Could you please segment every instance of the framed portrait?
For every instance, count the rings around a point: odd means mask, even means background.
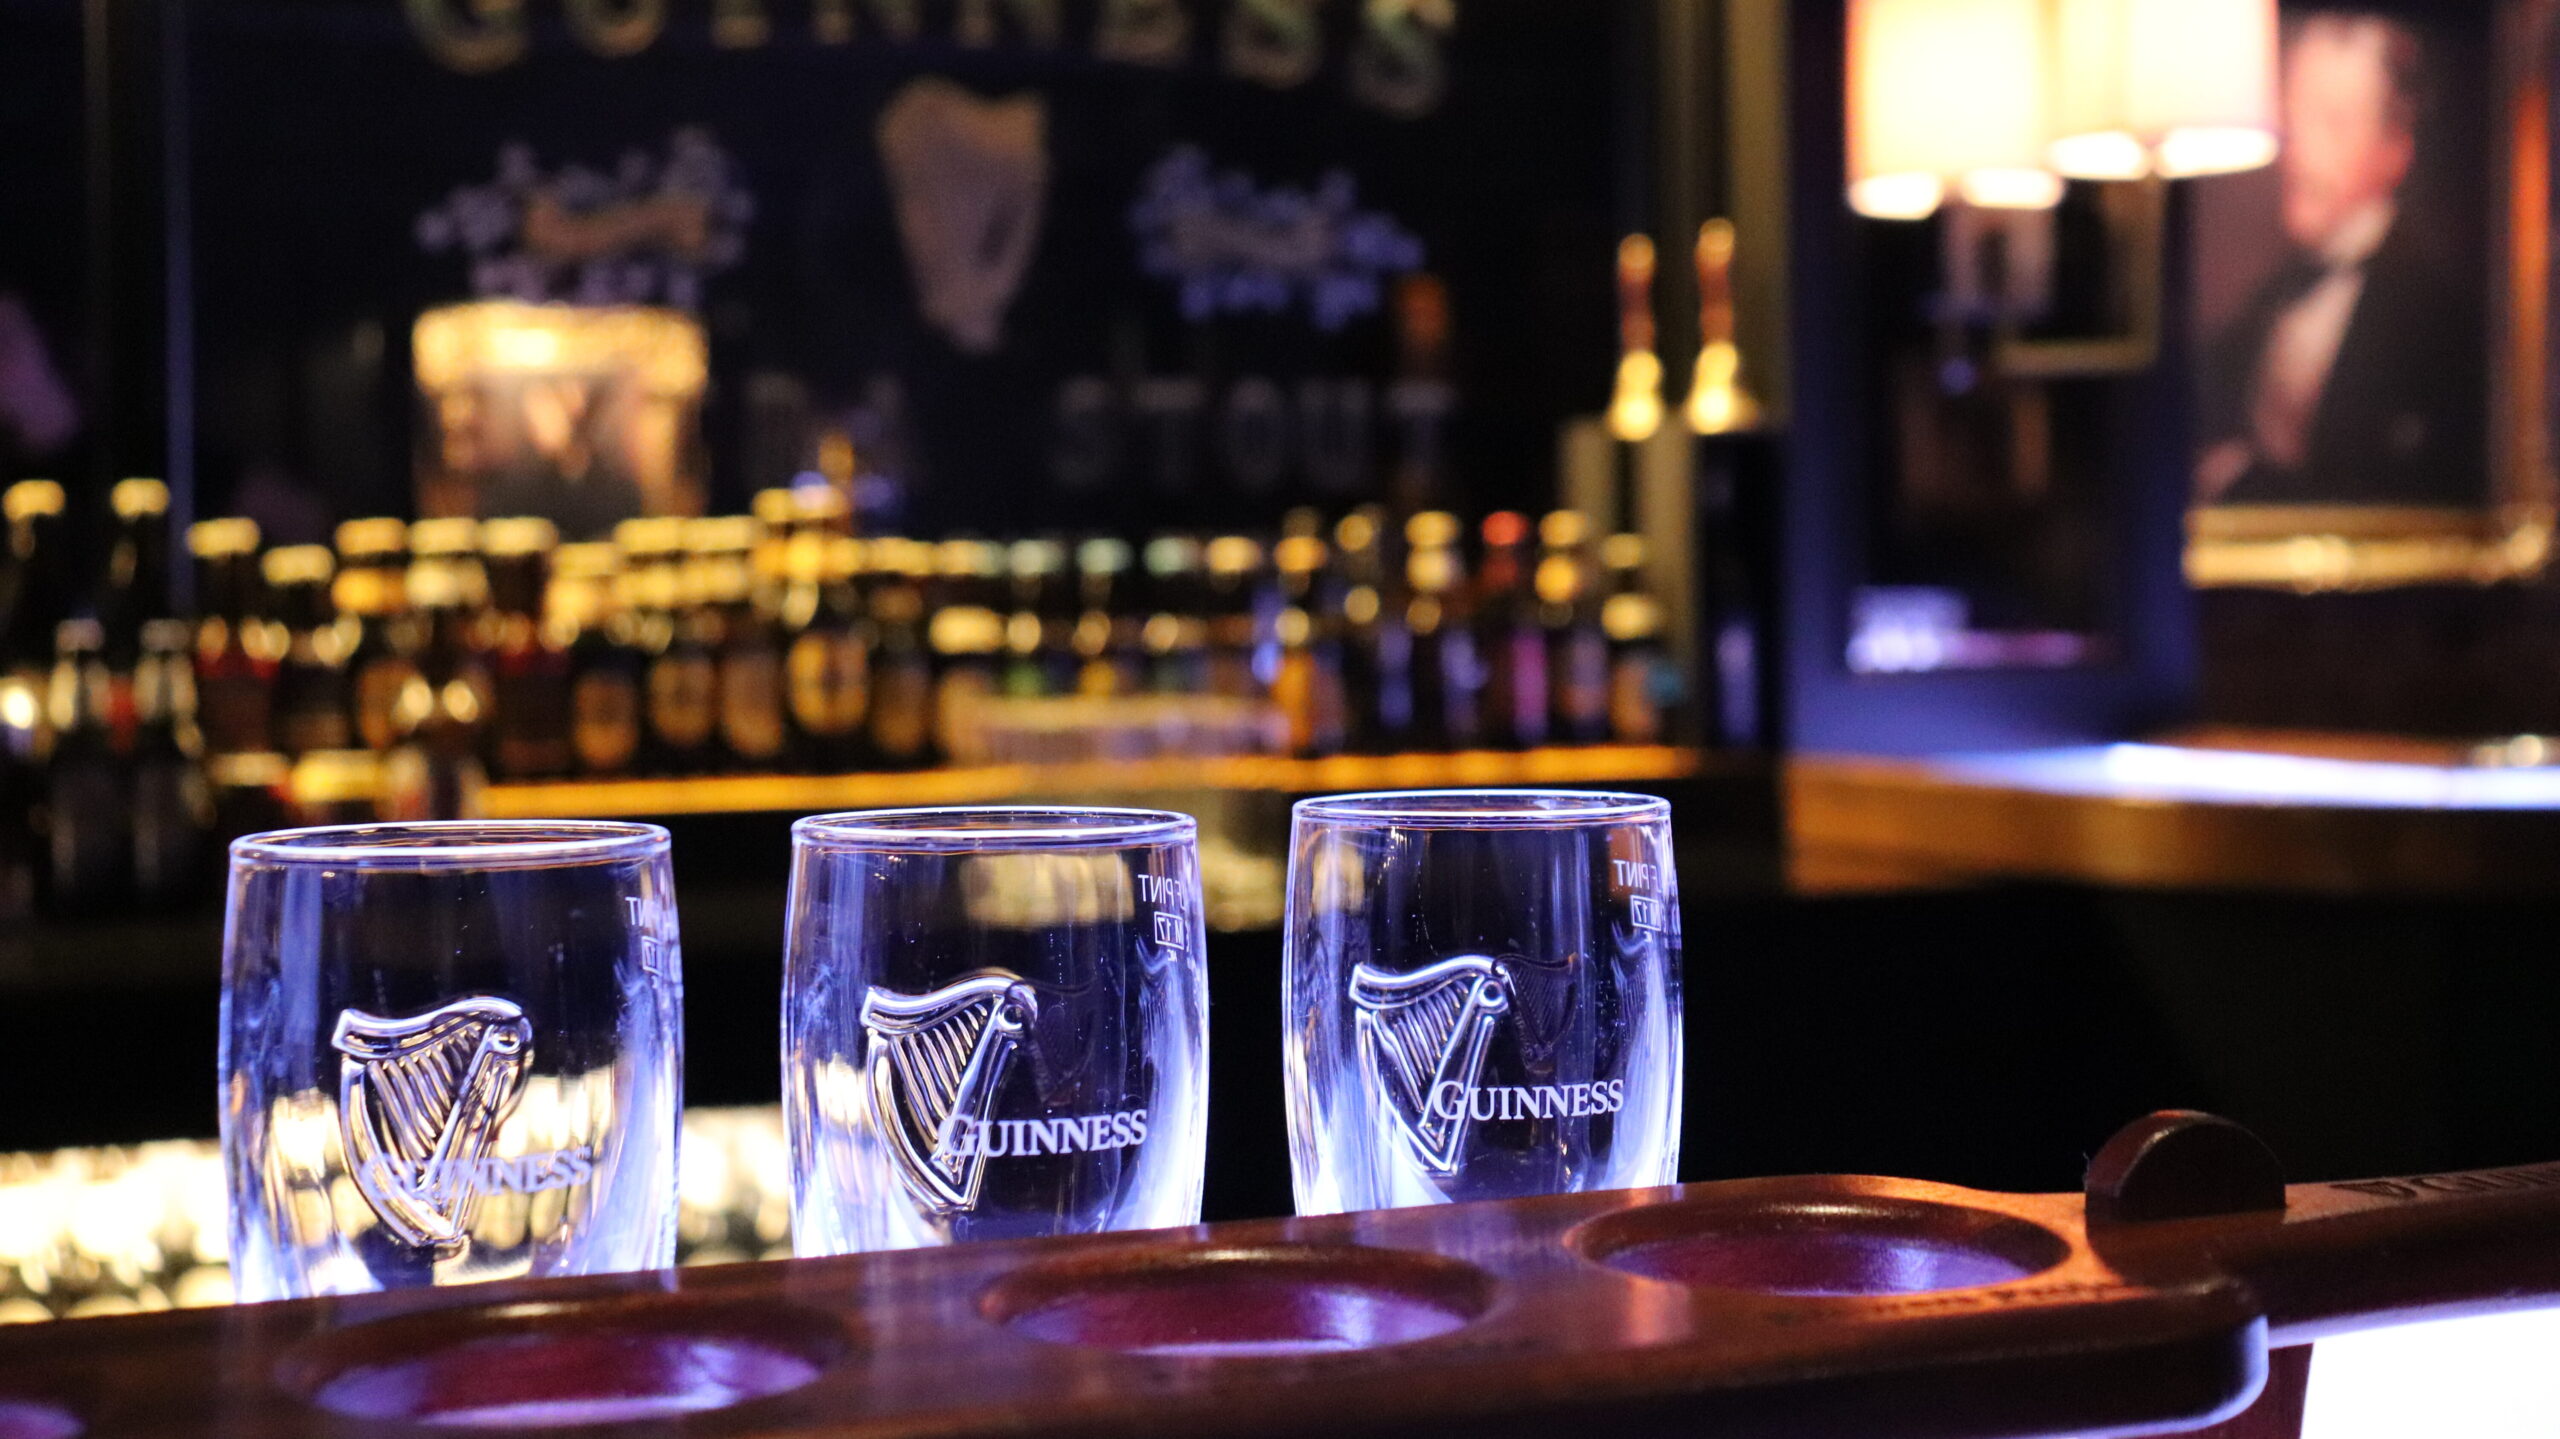
[[[2552,79],[2560,60],[2560,0],[2511,0],[2496,7],[2313,3],[2285,4],[2280,70],[2283,147],[2277,163],[2257,172],[2194,181],[2192,314],[2197,388],[2187,571],[2196,584],[2321,590],[2511,580],[2540,572],[2550,560],[2555,492],[2549,439],[2555,415],[2550,347]]]

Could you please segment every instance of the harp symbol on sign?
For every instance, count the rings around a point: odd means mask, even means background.
[[[411,1018],[391,1019],[352,1009],[341,1012],[331,1043],[340,1054],[339,1119],[349,1169],[358,1189],[385,1227],[404,1243],[448,1254],[466,1242],[481,1195],[476,1175],[504,1120],[521,1098],[532,1057],[532,1027],[518,1006],[504,999],[473,996]]]
[[[931,1213],[945,1216],[975,1207],[987,1162],[981,1147],[964,1141],[987,1121],[1014,1053],[1038,1012],[1038,1000],[1028,983],[1002,973],[970,978],[924,995],[909,996],[871,987],[860,1015],[869,1039],[868,1080],[874,1119],[909,1196]]]
[[[1494,960],[1481,956],[1459,956],[1405,974],[1387,972],[1365,963],[1355,966],[1348,993],[1357,1010],[1357,1038],[1363,1068],[1409,1147],[1429,1173],[1442,1178],[1455,1176],[1471,1120],[1467,1101],[1476,1087],[1495,1026],[1511,1005],[1510,986]],[[1460,1100],[1453,1115],[1432,1102],[1444,1085],[1456,1085]]]

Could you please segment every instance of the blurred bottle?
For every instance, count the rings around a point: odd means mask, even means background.
[[[1458,547],[1464,531],[1455,514],[1426,510],[1407,520],[1407,626],[1412,637],[1413,745],[1430,751],[1471,748],[1478,740],[1478,704],[1482,681],[1474,640],[1472,599]]]
[[[1534,578],[1546,640],[1548,681],[1550,688],[1550,735],[1565,745],[1603,742],[1609,735],[1609,656],[1607,642],[1598,622],[1598,607],[1588,554],[1589,526],[1586,516],[1574,511],[1555,511],[1540,521],[1541,558]]]
[[[1479,653],[1486,680],[1480,704],[1484,742],[1496,748],[1514,750],[1534,748],[1547,741],[1549,721],[1546,639],[1539,618],[1539,604],[1524,551],[1530,537],[1529,521],[1517,512],[1503,511],[1487,516],[1482,526],[1483,550],[1476,614]]]
[[[339,624],[331,592],[335,558],[325,545],[284,546],[265,553],[262,572],[275,622],[283,628],[285,648],[275,670],[271,703],[273,748],[288,755],[349,748],[352,742],[345,665],[353,643]]]
[[[202,726],[209,754],[267,753],[272,742],[271,684],[286,646],[283,629],[268,618],[259,559],[260,534],[255,522],[241,517],[200,521],[188,530],[188,546],[195,559],[198,618],[195,629],[195,677]]]
[[[341,523],[335,534],[338,565],[331,593],[339,615],[354,626],[354,639],[347,665],[354,731],[361,745],[377,752],[389,750],[399,739],[398,704],[416,673],[414,657],[419,641],[411,626],[406,597],[409,544],[407,523],[395,518],[367,518]]]
[[[683,520],[651,518],[624,522],[615,531],[628,567],[635,636],[643,649],[647,768],[659,773],[688,773],[710,769],[716,756],[718,693],[716,620],[707,634],[694,599],[699,589],[699,571],[689,561]]]
[[[1366,505],[1348,515],[1336,526],[1335,539],[1344,581],[1341,612],[1344,643],[1345,690],[1351,701],[1349,747],[1363,753],[1394,753],[1410,746],[1414,720],[1411,643],[1401,577],[1391,562],[1383,508]]]
[[[562,545],[553,554],[552,575],[546,598],[545,625],[550,645],[567,657],[569,677],[568,732],[572,757],[579,772],[606,776],[630,774],[639,764],[645,737],[644,656],[634,637],[635,614],[621,603],[622,566],[618,550],[609,542]]]
[[[858,581],[863,558],[862,542],[817,528],[804,528],[792,536],[785,560],[788,583],[779,618],[788,637],[786,675],[790,715],[801,765],[825,773],[854,769],[862,761],[864,729],[871,700],[869,627],[863,614]]]
[[[50,752],[50,732],[44,713],[58,627],[67,616],[70,599],[62,523],[64,495],[61,485],[49,480],[23,480],[0,492],[0,511],[8,522],[8,564],[0,574],[0,692],[0,713],[24,715],[23,733],[12,742],[23,746],[35,764],[42,764]],[[25,696],[11,701],[9,693]]]
[[[1066,547],[1053,539],[1028,539],[1015,542],[1006,551],[1010,602],[1005,623],[1005,662],[1001,688],[1009,696],[1034,697],[1072,693],[1078,665],[1074,649],[1074,629],[1079,613],[1076,579],[1068,568]]]
[[[1134,574],[1135,552],[1124,540],[1099,536],[1082,542],[1076,549],[1080,609],[1074,633],[1074,646],[1079,664],[1074,690],[1081,695],[1100,697],[1133,695],[1143,688],[1140,600]]]
[[[478,621],[485,602],[485,571],[454,551],[429,551],[412,562],[407,577],[407,599],[421,636],[416,672],[396,706],[401,739],[381,761],[376,792],[383,819],[467,818],[480,812],[480,796],[487,782],[484,760],[495,701],[487,654],[480,641]]]
[[[1608,536],[1600,549],[1608,587],[1599,618],[1609,651],[1608,707],[1611,738],[1626,745],[1663,743],[1680,700],[1678,672],[1668,653],[1665,609],[1645,585],[1646,547],[1642,537],[1629,532]]]
[[[153,621],[171,616],[167,485],[158,479],[128,478],[111,487],[109,501],[115,527],[98,614],[104,631],[106,660],[121,694],[116,704],[121,713],[129,708],[133,673],[141,658],[142,627]]]
[[[1268,636],[1265,615],[1269,590],[1264,547],[1249,537],[1231,535],[1212,539],[1204,549],[1206,591],[1207,693],[1228,698],[1257,699],[1266,696],[1277,669],[1276,654],[1264,654]]]
[[[932,547],[916,541],[890,538],[873,542],[871,582],[863,597],[875,638],[868,738],[872,761],[897,770],[917,767],[932,762],[935,718],[934,658],[925,618],[928,589],[934,578],[935,558]]]
[[[571,740],[572,678],[569,654],[544,623],[552,567],[558,546],[557,529],[546,519],[523,517],[488,520],[482,527],[482,546],[489,587],[489,604],[481,622],[480,650],[486,653],[493,706],[491,755],[498,778],[525,779],[564,775],[576,767]]]
[[[104,631],[98,620],[67,619],[57,628],[56,659],[49,681],[48,716],[55,740],[47,775],[48,898],[57,911],[81,913],[101,911],[127,896],[132,851],[131,792],[125,760],[118,753],[110,707],[110,668],[104,655]]]
[[[193,669],[193,637],[184,621],[159,617],[143,624],[135,680],[137,739],[130,770],[133,849],[131,867],[135,895],[145,906],[168,907],[185,904],[202,890],[213,861],[214,798],[204,765]]]
[[[943,542],[934,552],[940,601],[933,609],[928,630],[935,666],[934,737],[936,747],[951,763],[969,765],[986,762],[977,722],[979,705],[999,688],[1008,621],[1001,609],[1007,599],[1003,548],[991,543],[963,539]]]
[[[724,517],[694,521],[687,527],[703,583],[699,601],[718,654],[719,748],[728,767],[769,772],[783,765],[790,740],[783,669],[784,638],[776,612],[756,605],[753,561],[760,542],[760,527],[752,517]]]
[[[1330,567],[1330,549],[1317,533],[1286,534],[1273,551],[1280,577],[1282,606],[1274,626],[1281,657],[1271,692],[1286,718],[1291,752],[1312,757],[1339,753],[1347,742],[1348,718],[1343,674],[1339,586]]]
[[[1197,539],[1180,535],[1160,535],[1150,540],[1142,552],[1146,570],[1149,610],[1141,630],[1141,645],[1146,655],[1147,687],[1158,694],[1196,694],[1206,692],[1210,682],[1207,613],[1208,597],[1202,549]]]

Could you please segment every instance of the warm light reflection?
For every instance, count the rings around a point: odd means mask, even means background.
[[[2267,804],[2294,803],[2373,808],[2560,809],[2560,767],[2433,765],[2140,744],[2119,744],[1952,757],[1946,762],[1952,771],[2012,786],[2062,794],[2168,799],[2200,803]]]

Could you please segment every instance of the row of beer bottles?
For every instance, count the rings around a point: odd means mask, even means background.
[[[972,762],[970,708],[1003,698],[1210,695],[1276,706],[1299,753],[1660,740],[1679,685],[1662,652],[1663,612],[1643,585],[1644,549],[1632,535],[1594,545],[1578,514],[1489,516],[1472,551],[1455,516],[1429,511],[1394,526],[1380,511],[1360,510],[1329,526],[1314,514],[1294,514],[1274,544],[1249,536],[939,541],[851,537],[839,498],[821,490],[767,493],[752,516],[628,521],[609,544],[560,544],[542,520],[358,520],[340,528],[337,547],[260,548],[247,520],[209,520],[190,533],[205,604],[197,645],[208,735],[217,752],[268,747],[289,753],[420,744],[451,757],[479,756],[502,777]]]
[[[98,909],[127,903],[178,904],[192,897],[208,872],[217,818],[200,760],[190,627],[172,615],[168,591],[168,495],[161,481],[130,478],[111,488],[114,543],[86,599],[64,551],[65,492],[52,480],[21,481],[0,495],[8,529],[7,565],[0,572],[0,916],[23,913],[39,899],[60,910]]]

